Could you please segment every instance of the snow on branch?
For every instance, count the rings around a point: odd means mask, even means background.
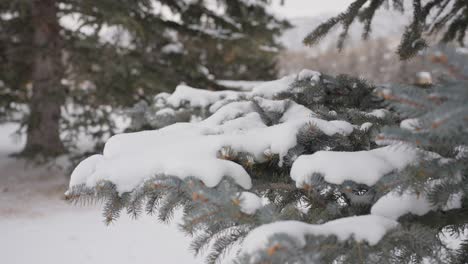
[[[290,88],[292,82],[299,78],[316,79],[319,74],[311,71],[303,71],[297,76],[291,76],[275,81],[264,83],[253,89],[252,93],[246,95],[250,99],[240,99],[241,92],[229,91],[216,92],[196,89],[180,85],[173,94],[165,97],[166,102],[175,107],[187,103],[195,107],[208,107],[218,101],[228,98],[239,100],[224,105],[208,118],[198,123],[177,123],[158,130],[116,135],[107,141],[102,155],[95,155],[83,161],[73,172],[70,182],[70,187],[83,184],[91,188],[101,181],[109,181],[115,184],[118,192],[122,193],[131,191],[146,180],[157,175],[173,176],[183,179],[191,176],[199,179],[209,187],[215,186],[225,177],[230,177],[243,188],[248,189],[252,186],[250,177],[241,165],[229,160],[219,158],[219,153],[223,147],[229,147],[235,151],[247,153],[253,156],[256,162],[263,162],[267,159],[266,153],[279,155],[279,166],[282,166],[282,158],[297,144],[296,135],[303,126],[312,124],[326,135],[340,134],[345,136],[350,134],[354,128],[350,123],[340,120],[321,120],[309,109],[292,101],[286,100],[271,100],[258,97],[262,95],[269,98],[280,92]],[[279,112],[278,124],[268,125],[258,112]]]
[[[251,231],[244,240],[242,246],[241,254],[253,255],[262,250],[267,250],[272,237],[280,234],[284,234],[294,239],[297,247],[301,248],[306,245],[306,235],[325,236],[335,236],[341,241],[352,238],[359,242],[366,242],[372,246],[377,244],[388,231],[399,226],[396,221],[384,217],[373,215],[364,215],[362,216],[355,216],[342,218],[318,225],[310,224],[298,221],[281,221],[263,225]]]
[[[74,201],[96,199],[105,200],[104,212],[107,222],[114,221],[124,209],[135,216],[145,208],[148,215],[157,212],[159,220],[168,222],[175,209],[184,209],[182,230],[195,237],[192,246],[196,253],[209,246],[208,263],[216,263],[232,245],[240,245],[239,263],[260,263],[265,259],[274,259],[278,262],[311,263],[321,258],[327,263],[337,261],[366,263],[385,260],[386,256],[379,253],[412,252],[403,262],[411,261],[414,256],[441,259],[437,249],[441,244],[436,233],[426,227],[427,222],[439,228],[454,221],[452,216],[441,220],[420,221],[410,214],[421,216],[430,215],[432,211],[448,211],[430,216],[436,218],[464,206],[466,185],[461,171],[466,171],[465,141],[451,141],[452,134],[440,129],[457,123],[443,122],[435,129],[429,129],[431,142],[435,132],[442,133],[447,140],[440,140],[436,149],[407,141],[392,139],[410,135],[419,141],[426,132],[418,127],[439,120],[439,114],[421,118],[424,113],[407,115],[395,137],[390,137],[395,127],[388,127],[382,132],[381,127],[396,125],[399,118],[375,95],[376,87],[347,76],[335,77],[305,70],[297,75],[290,75],[276,81],[263,82],[246,91],[208,91],[181,85],[171,94],[160,94],[154,99],[155,115],[164,121],[154,130],[116,135],[107,141],[102,154],[92,156],[80,163],[72,173],[68,198]],[[402,96],[400,102],[421,101]],[[466,99],[454,105],[460,109]]]
[[[282,158],[287,154],[288,150],[296,145],[296,135],[300,128],[309,123],[314,123],[327,134],[340,133],[346,135],[352,131],[352,126],[344,121],[327,121],[312,117],[311,111],[292,102],[281,118],[281,123],[267,127],[258,113],[254,112],[253,103],[248,101],[229,103],[207,119],[198,123],[178,123],[158,130],[116,135],[107,141],[102,155],[95,155],[85,160],[74,170],[70,182],[70,187],[84,183],[89,187],[95,186],[97,182],[104,180],[113,181],[120,193],[130,191],[147,179],[157,174],[170,175],[183,179],[192,176],[200,179],[208,186],[216,186],[224,176],[232,177],[241,187],[248,189],[252,186],[249,175],[238,163],[218,158],[218,153],[223,147],[228,146],[236,151],[249,153],[259,162],[265,161],[265,152],[277,154]]]
[[[249,192],[241,192],[237,201],[238,201],[240,208],[240,209],[243,213],[251,215],[255,213],[257,210],[263,206],[261,198],[256,195],[256,194]]]
[[[367,151],[347,152],[319,151],[313,154],[300,156],[294,163],[291,169],[291,178],[296,181],[296,186],[300,187],[308,183],[310,178],[316,173],[323,175],[325,181],[334,184],[341,184],[347,180],[352,181],[370,186],[374,185],[377,181],[385,175],[394,171],[402,169],[414,162],[417,161],[418,153],[416,149],[405,146],[388,146]]]
[[[462,193],[451,194],[446,204],[441,208],[438,206],[432,204],[428,199],[424,193],[419,195],[408,190],[404,191],[406,192],[400,194],[398,191],[394,191],[387,194],[380,198],[372,207],[371,214],[378,215],[397,220],[399,217],[409,213],[420,216],[424,215],[431,211],[439,209],[446,211],[453,209],[461,208],[462,204]]]

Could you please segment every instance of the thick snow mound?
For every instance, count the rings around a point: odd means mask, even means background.
[[[220,84],[229,86],[244,85],[248,84],[246,88],[234,90],[213,91],[195,88],[182,84],[177,86],[175,90],[171,95],[164,93],[160,96],[155,98],[160,102],[163,101],[167,102],[167,105],[172,107],[177,108],[187,105],[194,108],[208,108],[214,105],[220,104],[224,105],[225,101],[229,102],[239,100],[243,98],[250,99],[257,97],[272,99],[280,93],[288,91],[292,89],[292,84],[298,80],[307,80],[313,82],[319,82],[321,74],[315,71],[305,69],[298,73],[289,75],[277,80],[262,82],[247,82],[225,81],[219,81]],[[220,107],[212,107],[209,111],[214,112]]]
[[[378,215],[397,220],[401,216],[408,214],[412,214],[420,216],[424,215],[431,211],[439,209],[446,210],[461,208],[461,201],[462,197],[461,193],[451,195],[446,205],[441,208],[430,203],[425,194],[418,195],[408,190],[400,194],[399,192],[395,191],[389,193],[380,198],[371,208],[371,214]]]
[[[374,185],[379,179],[390,172],[403,169],[408,165],[416,161],[418,156],[416,149],[404,146],[389,146],[367,151],[349,152],[319,151],[311,155],[302,155],[295,161],[291,169],[291,178],[296,181],[296,185],[299,187],[307,183],[314,173],[322,174],[326,182],[334,184],[341,184],[347,180],[352,181],[370,186]]]
[[[263,225],[251,231],[246,237],[242,245],[241,253],[249,254],[250,255],[260,250],[265,250],[272,236],[280,234],[285,234],[294,239],[299,247],[304,247],[306,243],[306,235],[327,236],[334,235],[341,241],[353,238],[357,241],[362,242],[366,242],[372,246],[377,244],[388,231],[398,226],[396,221],[384,217],[373,215],[348,217],[335,220],[319,225],[308,224],[300,221],[282,221],[269,224]]]
[[[433,208],[428,200],[422,195],[418,197],[417,195],[407,192],[400,194],[396,192],[391,192],[382,197],[373,205],[371,210],[371,214],[376,215],[384,216],[393,219],[397,220],[401,216],[410,213],[417,215],[423,215],[429,212]]]
[[[255,214],[255,213],[258,209],[262,207],[262,199],[255,194],[250,192],[243,192],[239,195],[240,205],[241,211],[246,214],[251,214],[249,215]]]
[[[202,181],[209,187],[214,187],[225,177],[232,177],[238,185],[246,189],[251,188],[251,179],[242,166],[229,160],[218,158],[219,151],[224,147],[229,147],[235,151],[250,153],[258,163],[266,160],[265,153],[278,154],[280,158],[279,166],[282,166],[282,160],[289,150],[297,144],[296,136],[301,127],[307,124],[313,124],[327,135],[340,134],[347,135],[353,131],[353,126],[345,121],[328,121],[317,118],[313,112],[302,106],[290,101],[277,101],[262,99],[261,106],[266,111],[277,109],[281,106],[283,113],[278,124],[267,126],[256,111],[252,101],[242,101],[230,103],[222,107],[207,119],[197,123],[177,123],[158,130],[116,135],[107,141],[102,155],[95,155],[81,162],[73,172],[70,182],[70,187],[82,184],[92,188],[102,181],[109,181],[115,184],[120,193],[131,191],[146,180],[159,175],[174,176],[183,179],[189,177],[195,177]],[[194,100],[193,104],[204,105],[211,100],[209,95],[207,98]],[[170,102],[173,95],[167,98]]]
[[[233,162],[217,158],[217,153],[224,144],[228,144],[227,140],[221,136],[215,134],[220,131],[220,126],[210,129],[199,124],[179,123],[160,130],[117,135],[107,142],[102,156],[95,155],[81,162],[73,172],[70,182],[70,187],[84,183],[91,188],[104,179],[115,184],[119,192],[127,192],[132,190],[147,179],[159,175],[175,176],[183,179],[190,176],[198,178],[210,187],[216,186],[224,176],[232,177],[241,186],[245,188],[251,188],[251,181],[249,176],[241,166]]]

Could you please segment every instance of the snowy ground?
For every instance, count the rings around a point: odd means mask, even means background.
[[[16,159],[10,158],[9,154],[19,151],[23,145],[24,139],[16,139],[9,136],[18,127],[13,124],[2,124],[0,130],[0,263],[13,264],[45,263],[50,264],[65,263],[69,264],[82,263],[111,263],[116,264],[130,263],[134,264],[145,263],[203,263],[201,258],[195,259],[188,249],[190,239],[177,230],[175,225],[168,226],[157,222],[155,218],[144,216],[137,220],[133,220],[124,214],[116,223],[109,226],[104,225],[99,206],[74,206],[63,202],[63,193],[66,189],[67,183],[66,173],[57,165],[40,166]]]

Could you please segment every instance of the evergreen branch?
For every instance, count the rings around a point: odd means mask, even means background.
[[[221,257],[225,256],[225,255],[232,247],[236,243],[240,240],[247,235],[250,230],[250,228],[243,226],[237,226],[230,229],[223,231],[223,233],[218,235],[218,238],[214,241],[214,245],[211,253],[206,257],[207,263],[212,264],[219,262]]]
[[[454,257],[452,259],[451,263],[454,264],[465,264],[468,258],[468,239],[464,239],[461,244],[461,245],[457,250]]]
[[[456,39],[462,47],[464,45],[466,30],[468,27],[468,16],[465,14],[468,9],[468,2],[461,0],[431,0],[423,4],[420,0],[412,0],[413,6],[413,12],[412,21],[406,27],[397,50],[397,52],[402,60],[410,59],[420,51],[428,47],[428,43],[422,36],[426,33],[435,35],[437,31],[444,30],[441,42],[449,42]],[[376,11],[384,6],[389,7],[388,1],[382,0],[354,0],[349,6],[347,10],[321,24],[305,37],[303,41],[305,45],[311,46],[315,45],[328,34],[335,27],[340,23],[343,29],[338,38],[338,49],[342,50],[350,26],[357,16],[364,25],[362,36],[363,39],[368,39],[371,29],[371,25],[375,15]],[[393,0],[393,8],[400,12],[404,12],[404,0]],[[435,13],[435,16],[429,16],[430,13]],[[450,10],[446,11],[448,6],[451,6]]]

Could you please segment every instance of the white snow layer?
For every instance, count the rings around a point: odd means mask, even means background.
[[[251,215],[255,213],[258,209],[262,207],[262,199],[255,194],[250,192],[242,192],[239,197],[241,210],[243,213]]]
[[[161,52],[164,53],[168,54],[171,53],[177,53],[181,54],[184,53],[184,47],[182,43],[178,42],[174,43],[171,43],[166,45],[161,48]]]
[[[278,154],[280,158],[279,166],[282,166],[282,160],[289,150],[297,144],[296,137],[298,130],[306,124],[311,124],[328,135],[341,134],[347,136],[355,129],[347,122],[338,120],[328,121],[320,119],[310,110],[291,101],[270,100],[266,99],[285,89],[289,89],[292,82],[298,78],[318,78],[320,74],[312,71],[303,71],[298,75],[291,75],[280,80],[264,83],[254,88],[247,96],[258,102],[265,111],[275,111],[284,112],[278,124],[267,127],[260,117],[251,101],[236,101],[227,103],[205,120],[195,123],[177,123],[158,130],[116,135],[107,141],[102,155],[94,155],[83,161],[73,171],[70,182],[70,187],[82,184],[92,188],[102,181],[111,181],[120,193],[131,191],[146,180],[159,175],[173,176],[183,179],[191,176],[199,179],[209,187],[214,187],[225,177],[232,177],[238,185],[246,189],[251,188],[251,179],[242,166],[229,160],[219,158],[218,152],[224,147],[229,147],[235,151],[251,153],[257,162],[263,162],[267,158],[265,153]],[[222,91],[216,92],[196,89],[180,84],[173,94],[160,99],[175,107],[188,103],[193,107],[208,107],[219,100],[234,99],[247,94],[231,91]]]
[[[209,187],[216,186],[224,176],[232,177],[240,186],[247,189],[251,188],[251,179],[245,170],[238,164],[231,161],[217,158],[218,151],[227,145],[236,151],[251,153],[259,161],[265,160],[265,151],[284,157],[289,149],[296,145],[296,134],[301,127],[309,122],[317,122],[328,134],[343,133],[342,129],[332,121],[330,122],[311,117],[307,118],[300,105],[292,104],[282,117],[283,123],[268,127],[264,124],[258,114],[253,111],[252,102],[234,102],[223,107],[210,117],[199,123],[178,123],[158,130],[116,135],[108,140],[104,148],[103,155],[94,155],[81,162],[73,172],[70,181],[70,187],[84,183],[91,188],[104,179],[115,183],[119,192],[131,191],[145,180],[157,175],[164,175],[175,176],[183,179],[190,176],[200,179]],[[290,113],[298,113],[296,117]]]
[[[265,250],[272,236],[280,234],[285,234],[294,239],[299,247],[304,247],[306,243],[306,235],[327,236],[334,235],[341,241],[353,238],[359,242],[366,242],[372,246],[377,244],[386,233],[388,231],[398,226],[396,221],[383,217],[375,215],[359,216],[347,217],[335,220],[319,225],[308,224],[300,221],[282,221],[269,224],[263,225],[251,231],[244,240],[242,246],[241,253],[252,254],[260,250]]]
[[[367,123],[363,123],[360,127],[360,130],[364,131],[368,131],[373,125],[373,124],[369,122],[365,122]]]
[[[280,93],[285,92],[292,89],[292,83],[297,80],[309,80],[314,82],[318,82],[321,76],[319,72],[308,70],[303,70],[298,74],[292,74],[284,77],[278,80],[263,82],[253,82],[254,86],[244,91],[231,91],[227,90],[221,91],[212,91],[201,89],[193,88],[183,84],[177,86],[173,94],[165,98],[168,104],[174,107],[180,107],[186,103],[193,107],[205,108],[222,100],[237,100],[243,97],[248,98],[252,98],[257,96],[269,99],[273,98]],[[227,81],[220,81],[221,84],[233,84]],[[213,109],[217,110],[218,108]]]
[[[400,128],[405,129],[411,131],[417,131],[420,127],[421,126],[419,120],[415,118],[410,118],[412,119],[406,119],[401,121],[400,126]]]
[[[261,96],[265,98],[272,98],[281,93],[292,89],[292,83],[298,79],[303,80],[307,79],[312,82],[317,82],[320,78],[321,74],[318,72],[304,69],[300,73],[296,75],[294,74],[286,76],[278,80],[266,82],[257,86],[252,89],[252,95],[257,96]]]
[[[397,220],[401,216],[410,213],[421,216],[427,213],[432,210],[432,207],[428,200],[422,195],[418,196],[415,194],[408,192],[401,194],[395,192],[391,192],[380,198],[373,206],[372,205],[371,214],[383,216],[392,219]]]
[[[189,103],[191,107],[207,107],[212,104],[222,99],[228,98],[237,99],[240,93],[235,91],[212,91],[194,88],[182,84],[177,86],[173,94],[166,98],[168,103],[174,107],[179,107],[185,103]]]
[[[255,96],[262,96],[266,98],[272,98],[278,94],[282,92],[284,92],[290,89],[291,84],[296,80],[296,76],[294,75],[288,75],[278,80],[270,81],[265,82],[257,86],[252,89],[252,94]]]
[[[389,111],[385,109],[377,109],[372,111],[367,115],[373,116],[377,118],[382,119],[386,117],[389,113]]]
[[[417,159],[417,151],[412,148],[401,146],[389,146],[367,151],[349,152],[319,151],[310,155],[303,155],[298,157],[293,164],[290,175],[292,179],[296,181],[296,186],[300,187],[308,183],[310,178],[315,173],[322,174],[326,182],[334,184],[341,184],[347,180],[352,181],[370,186],[374,185],[381,177],[393,171],[402,169]]]
[[[232,177],[240,186],[247,189],[251,188],[251,179],[245,170],[238,164],[231,161],[218,158],[218,152],[224,147],[229,146],[235,151],[251,153],[259,162],[266,160],[265,152],[280,155],[280,161],[287,154],[288,150],[296,145],[296,134],[301,127],[308,123],[312,123],[329,135],[340,133],[346,135],[352,132],[352,125],[343,121],[326,121],[313,117],[313,112],[306,108],[292,102],[281,118],[281,123],[267,127],[253,108],[252,102],[244,101],[230,103],[220,109],[210,117],[198,123],[177,123],[159,130],[115,135],[107,141],[102,155],[94,155],[81,162],[73,172],[70,182],[70,187],[84,183],[91,188],[104,179],[113,182],[120,193],[130,191],[149,178],[159,175],[175,176],[183,179],[190,176],[200,179],[209,187],[216,186],[224,176]],[[262,104],[267,104],[269,100],[265,100]]]
[[[433,205],[429,202],[424,194],[418,195],[410,191],[406,191],[401,194],[396,191],[393,191],[380,198],[371,208],[371,214],[382,216],[392,219],[397,220],[399,217],[409,213],[420,216],[424,215],[431,211],[439,209],[438,207]],[[440,209],[445,210],[457,209],[461,207],[461,202],[462,196],[460,192],[459,194],[450,195],[450,198],[445,206]]]
[[[218,80],[217,82],[218,84],[234,90],[246,91],[250,91],[255,87],[263,83],[263,81],[253,81],[225,80]]]

